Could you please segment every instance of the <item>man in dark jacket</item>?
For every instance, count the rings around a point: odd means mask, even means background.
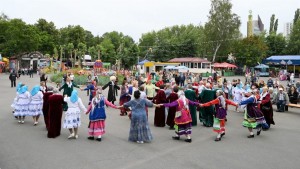
[[[111,76],[110,78],[110,82],[109,82],[101,88],[103,89],[101,90],[105,90],[108,86],[109,87],[107,100],[110,102],[112,102],[114,105],[114,103],[116,100],[115,89],[120,90],[120,87],[115,83],[116,79],[116,77],[115,76]]]
[[[16,87],[16,81],[17,75],[14,70],[13,70],[9,77],[9,78],[11,82],[11,87]]]

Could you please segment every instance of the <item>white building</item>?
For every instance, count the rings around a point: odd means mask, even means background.
[[[288,22],[284,24],[284,30],[283,34],[285,37],[289,37],[290,34],[292,29],[292,22]]]

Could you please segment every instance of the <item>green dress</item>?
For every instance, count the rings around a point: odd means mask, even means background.
[[[196,126],[197,124],[197,119],[196,110],[196,106],[192,105],[189,105],[189,109],[191,114],[192,120],[192,126]],[[196,94],[194,90],[189,89],[185,91],[185,94],[186,98],[190,100],[195,102],[197,98],[196,99]]]
[[[214,106],[210,106],[208,107],[204,107],[200,108],[199,115],[200,122],[202,122],[204,126],[211,127],[213,126],[213,116],[215,113],[215,111]],[[201,102],[202,103],[206,103],[215,99],[216,97],[216,90],[206,90],[206,89],[202,91],[198,98]]]
[[[66,83],[64,83],[64,85],[59,88],[59,90],[60,92],[63,88],[63,96],[67,95],[69,97],[71,96],[73,89],[73,87],[79,88],[79,86],[77,86],[73,81],[72,84],[70,86]],[[64,103],[63,108],[64,111],[67,111],[68,107],[67,103]]]

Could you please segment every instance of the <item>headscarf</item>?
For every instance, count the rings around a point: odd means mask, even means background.
[[[75,103],[78,99],[78,94],[77,90],[73,90],[71,94],[71,95],[70,99],[72,103]]]
[[[187,100],[185,96],[185,94],[183,90],[181,90],[178,92],[179,100],[180,98],[183,102],[185,107],[188,109],[188,105],[189,106],[186,100]]]
[[[28,87],[27,86],[23,86],[19,89],[18,93],[21,94],[26,93],[24,92],[28,91]]]
[[[21,87],[22,86],[22,82],[19,82],[16,88],[17,93],[18,91]]]
[[[37,94],[40,90],[40,86],[38,85],[36,85],[36,87],[35,85],[31,91],[31,95],[33,96]]]

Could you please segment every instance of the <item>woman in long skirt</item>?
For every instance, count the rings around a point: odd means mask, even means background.
[[[221,139],[225,134],[225,120],[227,115],[227,111],[226,108],[228,104],[235,106],[239,105],[238,104],[225,98],[224,97],[225,94],[221,90],[217,90],[216,94],[217,96],[217,98],[216,99],[211,101],[204,104],[200,104],[200,107],[205,107],[213,105],[215,105],[216,113],[214,116],[214,120],[213,129],[214,132],[218,133],[217,137],[216,137],[215,141],[221,141]]]
[[[31,95],[30,94],[28,91],[28,87],[26,86],[22,86],[18,91],[17,98],[16,96],[16,101],[14,105],[15,110],[14,111],[14,116],[17,116],[18,118],[18,123],[24,123],[25,116],[26,116],[28,112],[28,108],[30,100]]]
[[[40,115],[44,113],[42,112],[43,106],[43,94],[40,90],[40,86],[36,85],[37,86],[34,86],[31,92],[31,100],[29,104],[28,114],[26,115],[31,116],[32,116],[34,121],[34,125],[36,125],[38,124],[38,120]]]
[[[179,99],[171,103],[160,104],[159,106],[170,107],[176,107],[177,113],[176,111],[175,118],[175,136],[171,137],[175,140],[180,140],[180,136],[183,135],[187,136],[186,137],[185,141],[189,143],[193,142],[192,141],[191,135],[192,133],[192,118],[189,109],[189,105],[195,105],[193,106],[199,105],[199,103],[188,100],[185,96],[185,94],[183,91],[179,91],[178,93]]]
[[[260,103],[260,108],[265,118],[266,122],[271,128],[271,124],[275,125],[275,123],[273,119],[273,111],[270,95],[268,91],[268,89],[266,86],[262,88],[263,91],[260,96],[261,104]]]
[[[104,95],[103,96],[102,91],[100,88],[97,92],[96,96],[93,98],[91,103],[86,113],[87,114],[89,114],[89,120],[90,120],[88,128],[89,128],[88,132],[89,136],[88,139],[90,140],[94,140],[94,137],[98,137],[96,139],[97,141],[101,141],[102,139],[102,135],[105,134],[105,124],[106,114],[105,107],[106,105],[111,107],[117,109],[118,107],[114,105],[106,99]]]
[[[148,106],[146,107],[158,106],[145,99],[140,99],[140,91],[136,90],[133,95],[134,97],[135,98],[128,102],[123,105],[125,107],[131,107],[132,111],[131,116],[131,123],[130,127],[129,138],[128,140],[134,142],[141,143],[141,144],[145,142],[151,142],[153,138],[150,129],[148,122],[145,107]]]
[[[68,128],[70,132],[68,139],[74,138],[77,139],[78,137],[78,128],[81,124],[81,120],[80,115],[81,117],[81,111],[85,112],[87,111],[81,100],[78,96],[77,90],[73,90],[70,98],[66,94],[63,101],[66,102],[68,107],[68,109],[65,113],[65,117],[64,121],[63,128]]]
[[[248,128],[250,135],[248,135],[248,138],[254,138],[254,136],[253,129],[257,129],[257,135],[260,135],[262,129],[268,129],[269,127],[265,120],[265,119],[262,112],[261,111],[258,107],[258,103],[259,95],[257,95],[258,90],[256,89],[255,89],[250,93],[252,94],[249,98],[245,100],[240,102],[239,105],[247,105],[246,108],[244,116],[243,126]]]
[[[120,106],[123,106],[123,104],[129,101],[130,101],[131,97],[130,98],[128,84],[125,80],[122,82],[121,91],[119,103]],[[121,108],[120,111],[120,116],[128,115],[127,114],[127,112],[125,108]]]

